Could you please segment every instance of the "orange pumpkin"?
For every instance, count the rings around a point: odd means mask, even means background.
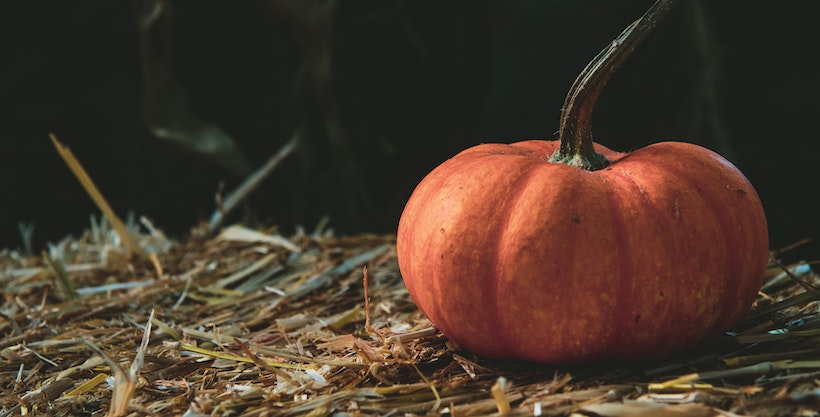
[[[434,169],[418,185],[407,202],[398,226],[397,251],[400,270],[413,301],[440,331],[466,349],[486,357],[520,359],[557,364],[587,361],[656,358],[684,350],[719,336],[749,309],[761,284],[768,260],[767,224],[760,199],[747,178],[731,163],[705,147],[679,142],[656,143],[627,154],[615,152],[592,141],[588,133],[591,108],[598,96],[593,89],[573,87],[561,124],[561,141],[527,141],[510,144],[482,144],[463,151]],[[612,61],[606,55],[586,70],[595,72]],[[610,71],[582,82],[605,82]]]
[[[759,290],[768,258],[767,226],[761,203],[751,184],[734,166],[715,153],[697,145],[675,142],[656,143],[627,154],[617,153],[596,144],[596,149],[612,162],[606,169],[590,171],[546,160],[557,149],[558,141],[526,141],[509,145],[487,144],[467,149],[433,170],[415,189],[399,222],[397,246],[399,265],[408,290],[419,308],[444,334],[472,352],[494,358],[515,358],[554,363],[607,359],[632,359],[673,353],[717,336],[747,311]]]

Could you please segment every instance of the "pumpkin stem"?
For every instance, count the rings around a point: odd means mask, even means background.
[[[550,158],[550,162],[563,163],[592,171],[604,168],[609,165],[609,161],[602,155],[594,151],[591,130],[592,112],[603,88],[614,72],[675,5],[678,0],[657,0],[643,16],[631,24],[614,40],[587,64],[572,85],[565,99],[561,114],[559,132],[560,146]]]

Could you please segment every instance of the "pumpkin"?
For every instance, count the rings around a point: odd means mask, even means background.
[[[589,131],[591,108],[613,68],[624,60],[622,47],[648,32],[660,13],[655,5],[586,68],[571,90],[563,110],[559,140],[533,140],[507,144],[483,144],[464,150],[435,168],[416,186],[402,213],[397,230],[397,254],[401,275],[415,304],[445,336],[470,352],[491,358],[518,359],[555,364],[658,358],[689,349],[718,337],[748,311],[760,287],[769,258],[767,226],[762,204],[751,183],[735,166],[711,150],[686,142],[660,142],[623,154],[592,141]]]

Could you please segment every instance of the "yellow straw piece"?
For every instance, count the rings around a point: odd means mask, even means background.
[[[165,333],[171,336],[175,340],[179,341],[183,339],[180,333],[170,327],[155,317],[152,319],[152,323],[155,325]]]
[[[148,254],[139,245],[137,240],[115,213],[103,196],[83,167],[73,154],[69,148],[65,146],[57,140],[56,136],[52,132],[49,136],[56,149],[67,165],[89,195],[111,224],[122,242],[124,248],[133,254],[135,254],[144,259],[148,259]]]
[[[649,390],[661,390],[676,386],[676,385],[687,384],[698,380],[701,376],[697,373],[691,373],[669,380],[659,383],[649,384]]]
[[[179,348],[183,350],[198,353],[216,358],[240,362],[253,363],[252,359],[247,357],[201,348],[185,343],[180,343]],[[293,364],[271,361],[265,361],[266,364],[270,366],[288,369],[304,369],[307,367],[303,364]]]
[[[64,394],[64,396],[75,396],[83,394],[90,391],[103,382],[110,376],[102,372],[97,374],[97,375],[80,385],[69,391]]]
[[[495,383],[491,388],[491,393],[496,405],[499,414],[503,415],[508,413],[511,411],[511,407],[505,391],[507,383],[507,379],[503,377],[499,377]]]

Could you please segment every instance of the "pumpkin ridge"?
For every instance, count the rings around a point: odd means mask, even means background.
[[[715,200],[703,198],[704,206],[707,207],[713,217],[718,220],[717,223],[720,230],[718,234],[723,240],[724,254],[719,258],[730,260],[734,259],[731,254],[733,250],[738,250],[738,244],[744,242],[735,242],[731,235],[733,231],[727,230],[727,225],[737,225],[737,222],[733,221],[735,217],[718,205]],[[738,288],[738,282],[747,278],[741,275],[742,271],[737,268],[736,262],[729,261],[724,263],[724,276],[717,276],[709,283],[708,288],[719,288],[721,293],[726,294],[731,294],[733,288]],[[716,335],[725,330],[726,325],[724,323],[726,315],[737,314],[732,311],[731,304],[727,303],[723,303],[716,306],[717,307],[714,311],[715,319],[704,336]],[[693,182],[686,178],[682,178],[681,181],[688,184]],[[725,296],[720,296],[719,299],[725,299]],[[719,282],[715,285],[715,280]],[[681,174],[678,174],[680,179]]]
[[[512,196],[518,192],[517,184],[528,174],[528,170],[517,168],[538,163],[534,158],[514,152],[497,152],[487,146],[481,146],[485,151],[461,154],[447,162],[448,170],[438,172],[436,195],[446,191],[475,196],[474,191],[482,189],[487,210],[477,218],[483,231],[477,235],[483,237],[481,241],[468,243],[460,240],[453,243],[459,248],[454,254],[462,263],[469,259],[469,253],[461,250],[466,245],[475,245],[489,248],[498,246],[498,237],[506,224],[510,212],[514,209],[517,198]],[[434,315],[437,319],[440,329],[452,339],[463,341],[467,349],[495,357],[507,356],[509,338],[494,336],[507,330],[500,317],[483,314],[480,324],[470,319],[451,320],[445,312],[452,307],[453,300],[449,297],[460,297],[460,292],[469,286],[482,292],[480,309],[496,309],[489,300],[497,299],[497,291],[492,280],[462,282],[453,287],[433,279],[434,293],[439,294],[434,303]],[[478,277],[487,277],[487,274],[477,273],[481,268],[498,269],[498,257],[487,256],[479,260],[480,265],[475,263],[464,264],[461,274],[474,274]],[[450,218],[477,215],[473,208],[466,207],[461,213],[450,213]],[[488,175],[480,179],[460,174],[483,170]],[[465,229],[455,229],[447,232],[456,238],[465,239]],[[503,188],[499,188],[497,172],[507,173]],[[470,191],[461,191],[460,183],[478,185]],[[485,346],[484,351],[470,342],[483,338]],[[500,151],[509,150],[504,146],[492,146]],[[456,277],[442,277],[449,283]],[[487,170],[490,165],[499,169]],[[469,334],[482,331],[482,335]],[[471,317],[474,312],[465,314]],[[472,232],[468,236],[477,236]]]
[[[516,266],[518,259],[512,259],[509,253],[505,254],[503,250],[510,246],[510,237],[518,234],[511,231],[513,214],[529,211],[528,201],[522,201],[529,190],[543,188],[543,182],[538,179],[546,171],[568,168],[563,166],[557,167],[546,161],[546,156],[528,148],[512,144],[508,146],[517,152],[505,154],[510,159],[509,164],[515,167],[517,177],[510,184],[511,193],[507,194],[500,211],[495,214],[500,221],[492,253],[495,270],[494,275],[498,277],[505,276],[504,271],[507,269],[519,272]],[[522,339],[520,334],[510,333],[509,329],[521,328],[521,326],[509,320],[531,321],[535,320],[524,311],[517,317],[508,317],[501,313],[511,310],[507,304],[517,301],[512,297],[508,298],[496,296],[496,303],[491,307],[496,310],[491,316],[495,326],[499,331],[499,344],[503,347],[504,357],[521,357],[527,353],[521,351],[521,346],[531,338]],[[496,294],[510,293],[516,286],[526,286],[530,284],[522,282],[524,277],[519,276],[510,281],[497,280],[495,290]],[[536,224],[531,224],[529,229],[534,231],[539,229],[542,225]],[[567,257],[571,256],[572,251],[568,251]],[[533,233],[539,237],[541,233]],[[561,200],[556,198],[556,202]]]
[[[724,248],[720,255],[708,256],[706,260],[717,259],[727,260],[714,270],[715,276],[704,278],[706,288],[723,295],[714,298],[726,301],[736,295],[735,302],[712,303],[701,315],[704,325],[700,340],[707,340],[717,336],[744,314],[753,301],[759,285],[751,285],[750,281],[756,273],[762,283],[765,265],[760,265],[757,273],[753,269],[760,258],[755,252],[759,249],[756,242],[748,241],[762,236],[754,233],[755,223],[758,214],[749,211],[748,205],[759,205],[759,198],[745,176],[731,163],[709,149],[686,143],[667,142],[651,145],[641,150],[654,155],[652,161],[667,160],[666,155],[675,154],[675,162],[662,165],[648,163],[683,185],[683,190],[691,190],[691,195],[698,198],[699,204],[681,208],[683,217],[689,212],[701,219],[714,219],[716,231],[709,235],[720,241],[709,242],[699,241],[695,245]],[[732,202],[733,194],[725,192],[723,186],[731,190],[743,188],[744,202]],[[727,209],[737,204],[744,204],[743,210],[731,210]],[[701,181],[694,181],[691,177],[691,172],[697,172]],[[766,241],[764,251],[768,252],[767,236],[763,235]],[[745,229],[749,231],[742,235],[737,231]],[[738,256],[737,250],[744,253]],[[710,273],[706,269],[701,273]],[[708,195],[714,198],[704,198]]]
[[[503,212],[495,213],[501,221],[495,241],[495,246],[491,252],[493,255],[494,275],[498,277],[505,276],[504,269],[509,267],[509,261],[504,262],[502,249],[508,246],[512,227],[511,214],[518,210],[522,210],[521,201],[531,184],[538,175],[538,168],[544,161],[539,160],[535,153],[525,149],[514,147],[520,151],[525,152],[523,156],[528,163],[519,165],[520,175],[510,187],[514,192],[507,196],[507,201]],[[503,347],[504,352],[516,352],[519,344],[517,337],[508,334],[506,326],[502,322],[503,312],[510,309],[502,304],[515,301],[496,296],[496,303],[491,307],[496,311],[491,315],[500,334],[500,343]],[[496,294],[509,293],[509,287],[520,283],[508,282],[498,279],[495,288]],[[521,320],[531,319],[522,316]],[[532,225],[534,229],[539,225]]]
[[[458,159],[458,172],[472,172],[476,166],[483,166],[488,164],[488,159],[501,157],[505,159],[518,155],[513,155],[491,150],[496,144],[481,145],[473,152],[462,152],[452,159]],[[442,328],[447,330],[444,334],[451,333],[447,336],[457,340],[474,340],[474,337],[465,336],[465,332],[475,331],[475,329],[468,330],[457,320],[451,321],[447,314],[439,314],[439,320]],[[484,237],[491,241],[492,231],[497,230],[502,226],[497,220],[497,213],[488,214],[488,227]],[[436,292],[442,295],[435,307],[440,311],[446,311],[448,307],[442,307],[442,303],[447,303],[446,298],[460,295],[449,293],[443,290],[443,286],[436,286]],[[499,323],[496,317],[490,321],[485,315],[483,319],[486,329],[500,331]],[[487,281],[472,282],[485,290],[489,290]],[[471,208],[466,208],[459,216],[470,213]],[[496,267],[497,262],[493,259],[488,266]],[[442,183],[448,183],[452,178],[451,174]],[[460,246],[468,243],[458,241],[454,243]],[[477,350],[475,346],[468,346],[468,349]],[[457,251],[457,257],[464,256]],[[462,238],[464,236],[456,235]]]
[[[620,252],[610,250],[621,245],[614,212],[610,210],[612,190],[612,183],[605,177],[599,175],[597,171],[575,168],[578,172],[583,189],[578,192],[578,212],[583,214],[580,223],[583,227],[578,230],[578,240],[586,245],[572,245],[572,265],[587,264],[582,272],[577,269],[572,274],[577,277],[584,277],[585,284],[580,287],[576,285],[567,288],[572,290],[564,297],[572,297],[573,293],[608,293],[611,297],[599,297],[597,305],[593,308],[596,312],[595,316],[586,315],[586,325],[590,330],[583,333],[587,339],[585,349],[581,356],[585,356],[592,360],[604,359],[606,352],[618,352],[616,332],[617,325],[612,326],[612,318],[618,316],[618,301],[623,291],[620,285],[616,285],[611,279],[614,270],[613,266],[614,260],[619,258]],[[598,264],[601,268],[587,265],[591,263]],[[590,254],[598,254],[594,258]]]
[[[596,211],[587,209],[596,205],[594,197],[603,187],[595,186],[598,191],[581,190],[595,174],[572,167],[533,159],[527,167],[528,174],[518,185],[520,192],[516,196],[516,204],[511,205],[503,233],[499,235],[497,249],[500,261],[496,277],[505,284],[498,289],[508,300],[524,299],[524,305],[532,307],[521,311],[509,306],[499,313],[505,323],[518,322],[515,333],[510,333],[510,352],[515,357],[541,361],[567,361],[585,354],[580,350],[598,350],[594,345],[584,345],[588,338],[587,325],[597,323],[594,321],[579,324],[578,318],[566,312],[580,308],[585,314],[587,310],[575,303],[568,303],[577,291],[598,292],[605,285],[586,279],[570,281],[580,267],[575,263],[591,261],[586,258],[576,258],[584,253],[570,242],[588,238],[592,226],[585,224],[588,215],[595,217]],[[562,347],[577,343],[579,351],[561,353]],[[516,277],[510,273],[522,271],[529,274]],[[549,238],[560,234],[561,239]],[[576,323],[570,326],[566,320]]]
[[[610,351],[619,351],[628,355],[627,346],[634,343],[633,337],[622,323],[629,323],[633,314],[633,306],[629,303],[622,305],[622,300],[628,297],[630,301],[635,299],[636,291],[636,282],[634,278],[635,270],[631,262],[620,262],[617,272],[618,276],[611,278],[610,282],[619,283],[618,287],[612,286],[601,290],[612,291],[615,297],[615,309],[609,313],[615,318],[616,327],[623,329],[611,337],[604,349]],[[626,193],[604,192],[609,210],[610,220],[615,231],[614,236],[613,249],[616,253],[614,256],[620,259],[632,259],[634,252],[628,234],[626,233],[628,222],[625,217],[629,215],[623,211],[621,200]],[[627,176],[612,176],[613,178],[607,178],[610,176],[598,176],[599,180],[605,183],[605,187],[613,189],[619,189],[621,184],[614,185],[613,182],[625,182],[637,186],[633,179]],[[606,173],[615,171],[614,167]]]
[[[724,254],[717,256],[709,256],[695,263],[708,262],[712,259],[730,259],[729,252],[731,246],[726,238],[725,217],[716,215],[715,201],[705,197],[701,181],[691,181],[687,176],[686,169],[681,169],[673,163],[665,163],[661,166],[644,160],[644,166],[664,173],[666,179],[680,183],[680,191],[689,191],[688,196],[680,195],[675,199],[684,199],[690,204],[674,202],[674,211],[671,218],[669,214],[670,209],[663,204],[672,194],[666,194],[667,188],[656,190],[658,204],[654,204],[655,218],[664,219],[671,239],[664,239],[665,243],[672,245],[670,253],[681,255],[690,252],[691,245],[706,246],[712,249],[723,247]],[[680,297],[666,298],[670,303],[668,313],[673,315],[688,314],[689,318],[701,323],[703,330],[696,331],[700,339],[688,341],[686,345],[694,345],[713,334],[722,321],[722,306],[711,303],[703,303],[699,306],[685,304]],[[725,266],[717,269],[714,273],[723,275],[722,277],[704,278],[704,283],[689,283],[677,282],[682,276],[673,272],[693,268],[688,259],[669,258],[667,266],[669,273],[664,278],[671,286],[680,288],[685,284],[689,284],[698,289],[709,290],[719,289],[722,294],[726,292],[725,284],[732,273],[726,270]],[[715,232],[704,228],[699,234],[702,240],[695,242],[690,235],[678,236],[677,231],[682,230],[675,220],[691,216],[696,212],[699,219],[714,219]],[[670,339],[677,338],[690,338],[689,334],[670,335]],[[718,241],[704,241],[703,234],[713,237]],[[703,312],[698,313],[692,310],[698,307],[704,308]],[[697,275],[709,273],[708,270],[696,271]],[[714,280],[722,280],[724,285],[715,285]],[[702,268],[707,268],[711,265],[698,265]],[[681,236],[690,238],[681,240]],[[726,297],[715,297],[722,300]],[[686,225],[683,230],[689,229]]]
[[[670,176],[674,176],[676,180],[684,184],[687,189],[700,191],[694,193],[702,202],[702,207],[708,209],[710,217],[715,218],[718,229],[717,235],[722,241],[724,253],[715,258],[733,260],[732,251],[738,249],[738,245],[745,243],[734,241],[732,231],[728,226],[737,226],[736,217],[729,211],[718,205],[718,201],[714,199],[703,198],[703,182],[692,180],[685,170],[675,164],[667,164],[663,168]],[[706,288],[717,289],[723,294],[731,294],[731,288],[746,287],[740,282],[747,278],[741,274],[743,268],[737,268],[737,262],[727,262],[722,265],[723,276],[713,277]],[[712,322],[704,333],[704,338],[716,335],[724,330],[727,315],[736,314],[728,303],[722,303],[712,307]],[[709,166],[710,174],[714,172],[718,176],[711,180],[720,180],[720,173]],[[719,296],[718,299],[726,299],[726,296]],[[684,152],[677,150],[679,154]],[[703,176],[703,170],[699,172]]]
[[[618,213],[623,220],[630,214],[624,212],[625,205],[622,201],[629,200],[637,202],[639,206],[633,216],[640,216],[642,222],[652,222],[657,225],[656,229],[660,234],[674,229],[673,220],[666,216],[654,215],[663,211],[648,193],[646,187],[641,183],[641,179],[619,164],[613,164],[612,169],[604,171],[599,171],[601,175],[619,183],[620,187],[612,187],[628,192],[610,193],[615,199],[615,205],[612,212]],[[639,307],[645,310],[626,314],[623,320],[639,321],[643,319],[661,323],[668,321],[667,317],[677,311],[682,306],[677,306],[668,297],[672,292],[669,287],[676,287],[665,272],[674,268],[669,264],[665,264],[657,271],[657,292],[647,292],[645,288],[638,288],[635,276],[638,272],[634,267],[630,268],[629,275],[624,275],[620,277],[632,283],[631,294],[638,300],[651,300],[662,296],[664,300],[654,305],[645,303]],[[680,253],[680,244],[674,239],[659,238],[661,244],[651,245],[654,253],[647,258],[660,259],[672,259],[671,254]],[[658,341],[654,344],[662,351],[666,351],[669,347],[679,344],[673,338],[677,335],[671,334],[666,337],[657,337]],[[631,262],[624,262],[622,266],[627,264],[632,265],[639,261],[635,252],[630,244],[627,258]],[[628,238],[627,225],[636,226],[632,223],[624,220],[621,229]],[[666,333],[668,328],[655,328],[649,330],[654,334]],[[641,264],[638,268],[651,269],[657,269],[657,265]],[[635,344],[634,332],[630,340]],[[637,314],[630,318],[629,314]],[[669,346],[659,346],[663,343]],[[662,251],[662,255],[657,254]]]
[[[411,260],[407,265],[400,264],[400,270],[410,276],[418,277],[420,282],[415,280],[405,281],[411,295],[424,297],[429,301],[414,300],[422,312],[441,330],[447,332],[457,331],[460,327],[457,323],[450,320],[450,316],[446,313],[450,297],[459,297],[458,292],[452,293],[454,288],[450,286],[452,277],[436,277],[437,268],[430,270],[430,263],[438,262],[436,248],[440,237],[433,231],[443,229],[440,224],[429,230],[420,226],[420,222],[426,219],[422,216],[416,216],[419,207],[427,207],[438,206],[440,194],[434,191],[441,189],[455,189],[464,178],[452,175],[454,169],[458,172],[469,172],[477,165],[482,165],[486,154],[471,152],[461,152],[444,162],[433,170],[419,183],[409,199],[405,209],[410,215],[403,215],[398,234],[403,238],[397,240],[397,249],[413,252],[404,258]],[[451,239],[461,237],[457,235],[447,237]],[[407,242],[408,248],[404,248],[403,242]],[[455,213],[450,213],[448,218],[452,218]],[[413,238],[404,238],[405,233]],[[463,243],[459,241],[452,244],[460,245]],[[425,288],[428,284],[431,288]]]

